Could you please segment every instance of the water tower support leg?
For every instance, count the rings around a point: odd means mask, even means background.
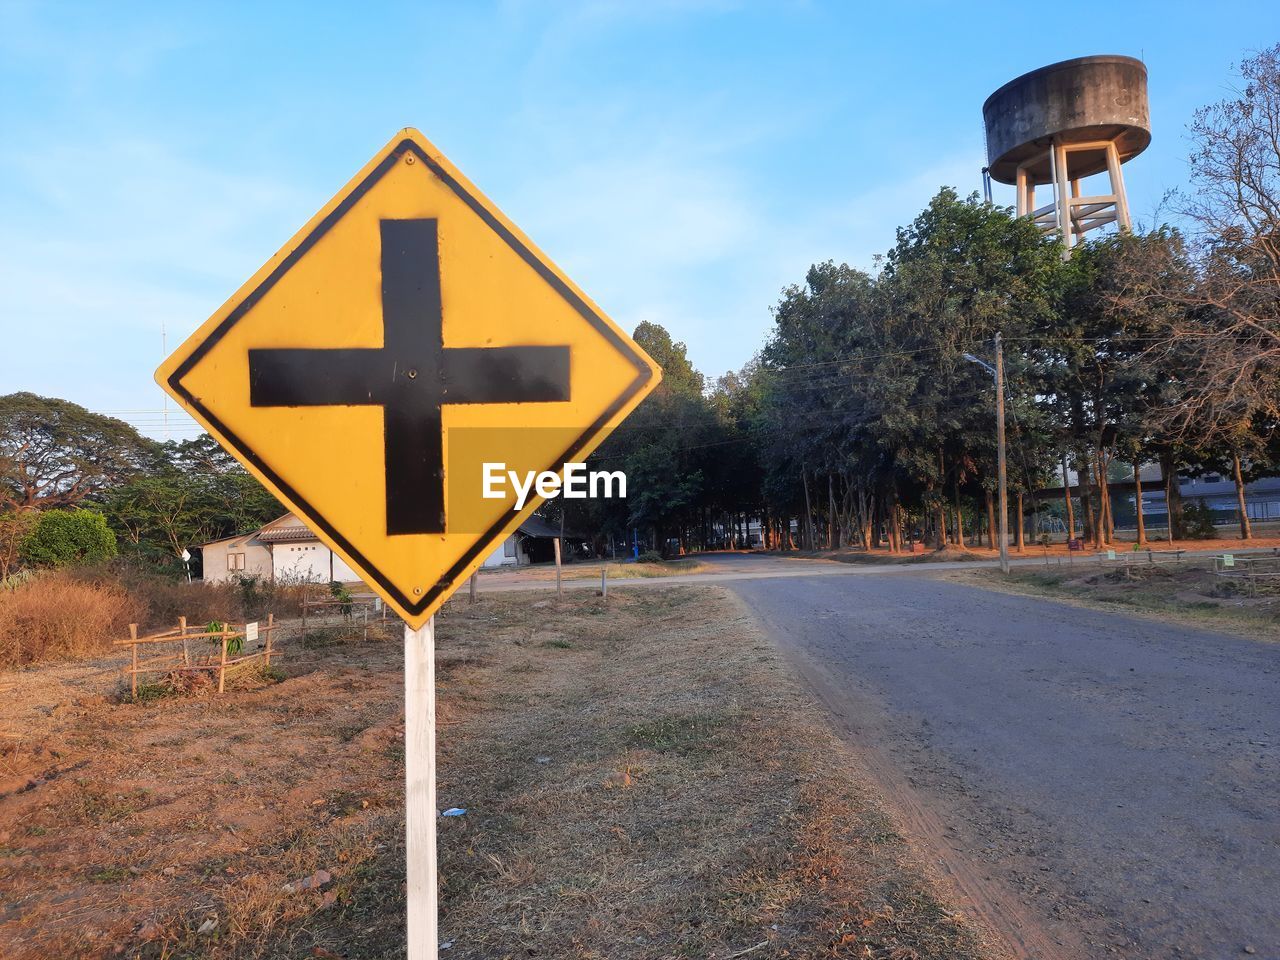
[[[1071,219],[1071,203],[1068,184],[1069,180],[1067,166],[1067,152],[1065,147],[1055,141],[1051,147],[1053,151],[1056,182],[1057,217],[1059,230],[1059,237],[1064,246],[1064,259],[1068,258],[1074,241]]]
[[[1071,194],[1072,201],[1079,201],[1081,194],[1080,180],[1076,179],[1070,180]],[[1079,243],[1083,238],[1085,230],[1084,224],[1082,220],[1076,220],[1076,242]]]
[[[1117,150],[1113,142],[1108,142],[1106,150],[1107,163],[1112,192],[1116,199],[1117,226],[1128,233],[1132,228],[1126,193]]]

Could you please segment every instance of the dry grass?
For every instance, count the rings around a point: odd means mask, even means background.
[[[1123,567],[1096,568],[1096,561],[1080,561],[1073,567],[1055,565],[1037,568],[1015,568],[1006,577],[991,569],[951,572],[944,578],[996,590],[1052,598],[1096,608],[1196,627],[1243,633],[1261,639],[1280,640],[1280,597],[1268,590],[1257,597],[1234,595],[1235,582],[1214,576],[1210,561],[1197,557],[1179,564],[1145,565],[1137,562],[1127,574]]]
[[[34,663],[103,654],[108,650],[120,623],[126,622],[133,605],[130,596],[119,584],[84,582],[66,573],[49,573],[32,579],[11,589],[0,589],[0,668],[14,668]]]
[[[679,588],[550,601],[541,593],[452,601],[438,621],[439,805],[466,807],[465,817],[440,821],[442,939],[453,943],[444,958],[590,958],[747,957],[972,958],[980,955],[971,930],[936,899],[889,821],[850,773],[857,768],[735,599],[715,588]],[[50,957],[204,958],[357,957],[368,959],[403,957],[403,726],[400,637],[390,632],[322,647],[285,643],[286,681],[211,700],[177,697],[146,706],[115,702],[92,692],[108,684],[80,664],[12,675],[3,719],[22,735],[0,750],[0,956],[22,960]],[[332,879],[314,892],[286,893],[282,886],[323,868]]]
[[[562,565],[562,579],[567,580],[599,579],[602,567],[610,580],[629,578],[658,578],[715,571],[714,565],[690,557],[656,563],[622,563],[610,561],[588,561],[569,563]],[[539,564],[534,566],[506,567],[483,571],[481,575],[487,579],[513,579],[521,581],[555,581],[555,564]]]
[[[180,582],[120,567],[42,572],[10,588],[0,589],[0,670],[106,654],[112,641],[127,638],[129,623],[138,623],[143,632],[175,625],[183,615],[193,624],[219,620],[238,622],[264,618],[268,612],[284,617],[298,614],[303,585],[267,582],[211,585]]]

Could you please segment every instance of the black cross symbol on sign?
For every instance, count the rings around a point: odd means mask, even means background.
[[[381,251],[384,346],[380,348],[336,349],[249,349],[250,406],[279,407],[378,405],[383,407],[387,534],[438,534],[446,531],[443,479],[442,404],[559,403],[570,399],[570,350],[568,346],[517,346],[494,348],[448,348],[444,346],[437,219],[381,220]]]

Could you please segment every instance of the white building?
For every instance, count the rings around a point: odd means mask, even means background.
[[[324,583],[360,581],[360,577],[293,513],[289,513],[252,532],[211,542],[202,546],[203,580],[210,583],[226,582],[240,576],[258,576],[275,579]],[[553,555],[553,541],[558,535],[558,529],[540,517],[532,516],[522,522],[517,532],[510,536],[485,559],[482,567],[495,568],[549,561]]]
[[[268,578],[273,577],[273,560],[271,546],[258,539],[258,530],[251,533],[225,538],[204,544],[201,548],[204,580],[211,583],[225,582],[238,576],[254,576]]]
[[[273,579],[326,583],[359,581],[360,577],[336,554],[310,531],[295,514],[289,513],[250,533],[202,545],[203,581],[211,583],[225,582],[239,576],[261,576]]]

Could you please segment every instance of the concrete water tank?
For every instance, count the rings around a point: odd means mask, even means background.
[[[1057,232],[1068,250],[1085,231],[1114,221],[1123,229],[1131,228],[1120,165],[1141,153],[1151,141],[1146,68],[1141,61],[1127,56],[1099,55],[1068,60],[1031,71],[1000,87],[983,105],[989,175],[996,181],[1017,186],[1017,213],[1032,216],[1045,232]],[[1080,197],[1080,180],[1105,171],[1110,175],[1110,193],[1089,197]],[[1038,210],[1034,205],[1035,186],[1051,185],[1054,202]]]

